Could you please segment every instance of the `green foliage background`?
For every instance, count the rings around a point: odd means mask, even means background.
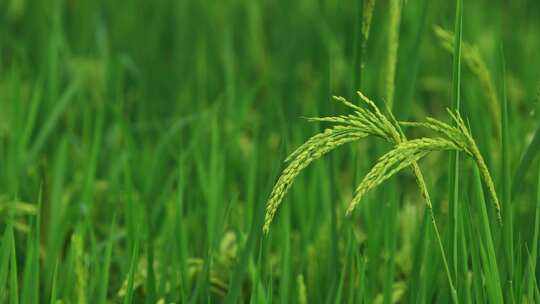
[[[358,103],[355,93],[359,89],[383,107],[387,94],[385,85],[388,45],[389,1],[376,1],[371,31],[364,50],[361,42],[362,1],[325,1],[185,0],[176,1],[2,0],[0,10],[0,302],[13,303],[207,303],[331,303],[452,302],[451,295],[433,231],[412,174],[404,171],[364,199],[355,215],[344,217],[355,186],[390,145],[366,141],[341,148],[301,173],[287,197],[267,238],[261,232],[266,203],[287,154],[326,125],[306,122],[301,116],[326,116],[345,112],[330,96],[338,94]],[[540,202],[537,196],[539,134],[540,62],[540,1],[463,1],[463,40],[477,47],[494,82],[502,108],[507,99],[507,123],[492,120],[482,81],[462,62],[461,85],[461,110],[493,175],[507,221],[498,226],[493,209],[488,207],[489,229],[485,230],[480,216],[484,198],[471,162],[460,161],[458,211],[453,213],[449,199],[449,155],[436,154],[421,162],[447,253],[460,302],[493,302],[494,297],[503,302],[540,302],[536,268]],[[452,54],[443,48],[433,30],[434,25],[453,31],[456,5],[453,1],[407,0],[402,5],[393,110],[398,119],[421,121],[428,115],[446,120],[446,108],[452,106]],[[497,264],[485,266],[487,230],[493,235]],[[494,279],[496,268],[502,280],[498,286]],[[421,134],[411,130],[411,138]]]

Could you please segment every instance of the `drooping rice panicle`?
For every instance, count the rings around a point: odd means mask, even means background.
[[[281,202],[297,175],[312,162],[317,159],[336,148],[344,144],[366,137],[368,134],[352,126],[338,126],[327,129],[322,133],[315,135],[299,148],[289,157],[290,163],[283,171],[272,191],[270,198],[267,204],[264,227],[264,231],[268,232],[270,225]]]
[[[451,141],[462,151],[466,153],[468,156],[472,157],[480,171],[482,178],[488,189],[489,194],[497,213],[498,220],[502,221],[501,210],[497,194],[495,188],[493,180],[485,161],[469,129],[466,125],[459,113],[448,109],[447,111],[454,122],[457,126],[453,126],[433,118],[428,118],[426,122],[421,123],[413,122],[401,122],[401,124],[409,126],[423,127],[439,133],[446,136]]]
[[[264,226],[263,230],[267,232],[281,202],[297,175],[312,162],[325,154],[342,145],[371,135],[382,138],[390,142],[397,143],[401,142],[401,136],[394,125],[382,113],[375,104],[375,103],[360,92],[357,92],[361,99],[370,108],[366,109],[351,103],[342,97],[334,97],[335,100],[354,110],[354,114],[325,117],[320,117],[308,118],[309,121],[314,121],[334,124],[335,126],[327,129],[323,132],[313,136],[288,156],[286,160],[288,164],[277,181],[271,193],[270,198],[267,203]]]
[[[377,186],[401,170],[409,166],[431,152],[437,151],[459,149],[453,142],[443,138],[421,138],[412,140],[405,141],[399,144],[392,150],[381,157],[375,165],[364,178],[356,190],[354,197],[347,210],[347,214],[351,213],[359,203],[364,195],[370,190]]]

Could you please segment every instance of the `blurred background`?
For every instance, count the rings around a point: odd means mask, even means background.
[[[13,298],[16,289],[21,302],[47,301],[53,295],[67,303],[121,303],[129,294],[137,303],[236,302],[314,303],[352,299],[358,291],[366,301],[382,301],[381,292],[389,292],[399,301],[414,300],[418,291],[427,299],[449,300],[444,273],[439,269],[432,270],[433,283],[411,292],[412,276],[417,263],[440,265],[439,256],[415,258],[414,244],[423,222],[423,204],[410,173],[404,173],[380,191],[376,191],[353,218],[345,218],[345,208],[358,181],[388,146],[370,140],[344,148],[310,167],[299,178],[286,199],[269,236],[263,238],[259,228],[265,204],[287,154],[325,126],[307,122],[301,117],[345,114],[347,110],[330,98],[339,94],[358,104],[355,92],[360,90],[380,105],[384,105],[389,20],[388,1],[376,1],[369,39],[362,44],[362,1],[310,0],[288,1],[227,0],[179,1],[1,0],[0,9],[0,224],[3,237],[2,252],[11,252],[10,272],[19,276],[0,274],[0,297]],[[497,94],[504,82],[509,106],[509,135],[512,173],[538,126],[540,66],[540,1],[482,1],[464,1],[463,40],[476,49],[494,80]],[[456,5],[451,1],[408,0],[402,3],[393,111],[400,120],[422,120],[429,115],[447,121],[446,108],[451,106],[452,78],[452,54],[442,47],[433,26],[453,31]],[[493,121],[482,82],[467,64],[463,63],[462,86],[462,109],[497,181],[501,175],[497,121]],[[422,162],[443,232],[448,218],[446,155],[437,155]],[[516,239],[530,240],[537,171],[525,176],[515,201]],[[378,203],[387,193],[400,202],[394,213]],[[498,67],[502,46],[506,65],[505,82],[499,80]],[[524,242],[521,250],[525,258],[528,246]]]

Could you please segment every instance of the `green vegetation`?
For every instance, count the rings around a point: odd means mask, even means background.
[[[540,4],[535,1],[406,1],[394,0],[322,1],[188,0],[176,1],[0,0],[0,303],[540,303],[537,265],[540,230],[540,72]]]

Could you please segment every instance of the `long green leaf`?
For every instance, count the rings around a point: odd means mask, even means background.
[[[459,156],[459,152],[456,151],[451,154],[449,165],[449,187],[450,217],[452,242],[450,247],[451,249],[451,263],[455,278],[454,283],[459,287],[458,274],[458,249],[459,227],[458,223],[459,209],[459,185],[460,177],[459,173],[460,169]],[[463,0],[455,0],[456,5],[454,39],[453,65],[452,94],[452,109],[458,112],[460,111],[461,71],[461,52],[463,8]],[[454,295],[454,302],[457,302],[457,295]]]
[[[8,273],[10,257],[12,240],[11,239],[12,235],[12,231],[11,220],[10,222],[5,230],[2,240],[0,250],[0,302],[4,301],[6,286],[7,277]]]
[[[101,270],[97,296],[97,304],[105,304],[106,302],[107,292],[109,284],[109,278],[111,259],[112,254],[113,242],[114,229],[116,225],[116,215],[114,215],[109,231],[109,235],[106,246],[104,256],[104,261],[101,266]]]
[[[131,304],[133,300],[134,288],[134,280],[139,258],[139,237],[135,237],[135,242],[130,261],[129,265],[129,268],[127,286],[126,294],[124,300],[123,304]]]
[[[473,181],[474,203],[479,205],[482,239],[481,246],[482,260],[484,261],[483,265],[483,269],[488,290],[488,298],[490,299],[490,303],[504,303],[504,298],[502,292],[500,276],[496,257],[495,248],[491,231],[487,209],[480,176],[477,168],[474,169]]]
[[[503,51],[501,46],[500,57],[500,72],[501,102],[501,120],[502,156],[502,166],[501,170],[502,174],[502,196],[503,200],[502,204],[503,216],[503,231],[504,251],[506,259],[507,276],[508,288],[505,288],[507,297],[510,301],[515,302],[514,287],[511,283],[515,281],[514,272],[514,260],[513,207],[511,194],[510,153],[509,133],[508,106],[506,91],[505,60]]]
[[[538,252],[538,243],[540,232],[540,170],[538,171],[537,194],[535,208],[534,230],[532,243],[531,248],[531,253],[529,257],[529,268],[528,275],[529,273],[528,284],[528,288],[527,292],[528,298],[531,303],[534,302],[534,292],[536,287],[536,272]]]
[[[18,304],[19,302],[18,271],[16,253],[15,239],[13,233],[13,229],[11,229],[10,232],[12,234],[11,239],[11,246],[10,277],[10,304]]]

